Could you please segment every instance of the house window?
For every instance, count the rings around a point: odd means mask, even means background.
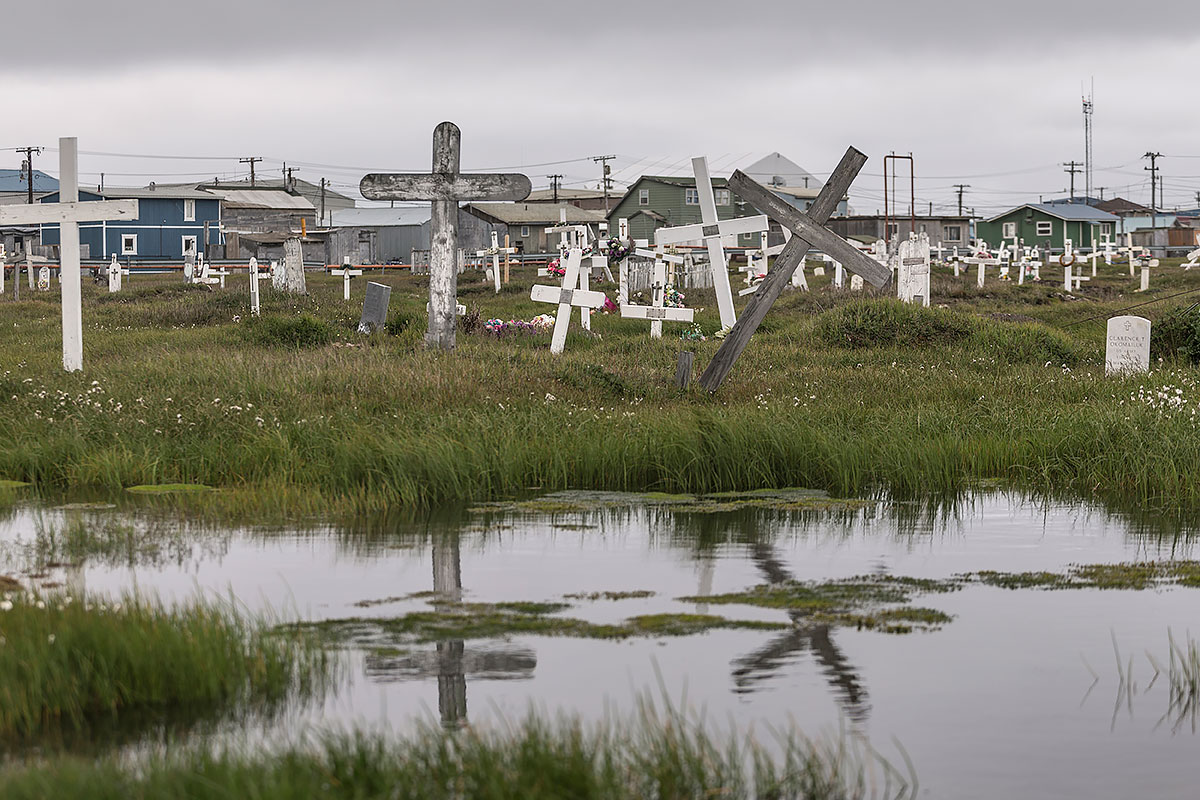
[[[1005,222],[1003,225],[1002,239],[1016,238],[1017,234],[1017,222]]]
[[[121,234],[121,255],[137,255],[137,234]]]
[[[692,188],[685,189],[685,205],[699,205],[699,194],[698,189]]]
[[[1036,224],[1036,235],[1041,236],[1049,236],[1053,235],[1053,225],[1052,221],[1038,221]]]
[[[526,238],[530,236],[530,228],[527,226],[522,226],[520,234],[522,238]]]
[[[649,191],[648,189],[640,189],[638,196],[638,202],[640,206],[649,206],[650,202]]]
[[[731,204],[731,192],[727,189],[715,189],[715,203],[719,206],[727,206]]]
[[[190,251],[194,256],[197,252],[197,245],[198,237],[194,235],[186,235],[181,237],[181,248],[183,253],[186,254]]]
[[[948,225],[944,227],[944,238],[946,242],[962,242],[961,226],[953,225]]]
[[[898,223],[888,223],[887,225],[886,238],[890,239],[894,236],[898,236],[899,227]]]
[[[183,215],[184,221],[195,221],[196,217],[196,201],[192,199],[185,199],[183,202]]]
[[[1102,236],[1111,236],[1112,231],[1111,228],[1111,223],[1101,223],[1100,228],[1100,232]]]

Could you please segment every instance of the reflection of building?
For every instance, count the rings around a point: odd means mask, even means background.
[[[439,641],[434,650],[395,656],[372,655],[367,658],[367,674],[375,680],[424,679],[434,675],[437,679],[439,712],[443,724],[449,728],[456,727],[467,719],[467,676],[483,679],[523,679],[531,677],[536,666],[536,653],[531,649],[505,643],[466,646],[464,639]],[[433,603],[435,610],[452,610],[461,601],[463,592],[460,552],[460,538],[458,532],[448,532],[434,537],[432,549],[433,587],[436,597]]]

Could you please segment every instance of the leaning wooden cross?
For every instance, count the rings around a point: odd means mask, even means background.
[[[531,300],[539,302],[557,303],[558,307],[552,335],[551,353],[559,354],[564,351],[572,307],[579,307],[585,312],[601,307],[607,297],[601,292],[578,288],[581,270],[582,252],[581,248],[570,248],[561,261],[565,271],[560,286],[533,285],[531,292]]]
[[[59,140],[60,159],[59,202],[28,205],[0,205],[0,227],[55,223],[60,225],[60,281],[62,292],[63,364],[65,371],[77,371],[83,368],[79,223],[137,219],[139,213],[138,200],[78,201],[78,146],[76,137],[64,137]]]
[[[808,211],[800,211],[751,179],[739,170],[730,178],[729,187],[752,206],[764,212],[794,234],[785,246],[702,376],[699,383],[710,392],[715,392],[724,380],[772,305],[788,284],[793,272],[812,246],[840,261],[853,274],[860,275],[877,288],[885,287],[891,279],[891,270],[862,254],[845,240],[823,227],[866,161],[866,155],[850,147]]]
[[[432,206],[430,242],[430,309],[426,340],[427,346],[449,351],[455,347],[457,291],[457,242],[458,202],[463,201],[518,201],[527,198],[532,187],[528,177],[521,174],[460,174],[460,129],[450,121],[436,126],[433,137],[433,166],[431,174],[368,174],[360,181],[360,192],[369,200],[430,201]]]

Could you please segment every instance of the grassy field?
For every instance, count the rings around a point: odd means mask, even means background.
[[[1052,280],[1021,287],[991,279],[985,289],[936,267],[932,295],[943,308],[920,309],[831,289],[828,276],[810,278],[812,293],[787,292],[775,306],[719,393],[672,388],[678,351],[692,349],[702,370],[719,345],[712,292],[687,293],[707,342],[680,340],[684,325],[665,324],[662,340],[650,340],[646,323],[596,314],[591,337],[573,327],[563,357],[548,353],[549,334],[489,335],[481,322],[491,317],[528,319],[555,309],[529,300],[530,274],[520,274],[497,296],[472,272],[460,280],[460,299],[469,307],[453,354],[423,349],[425,280],[405,275],[368,276],[394,286],[388,332],[363,338],[355,333],[364,284],[358,279],[350,303],[341,300],[341,279],[310,273],[308,297],[265,293],[262,319],[249,320],[246,276],[233,277],[226,291],[184,286],[177,277],[133,275],[120,295],[84,286],[85,371],[62,373],[58,290],[0,301],[0,440],[0,479],[32,482],[40,493],[114,492],[144,484],[202,484],[223,489],[188,502],[301,515],[503,497],[537,487],[701,492],[801,485],[847,494],[936,495],[960,491],[984,479],[1035,492],[1093,498],[1114,504],[1200,511],[1197,370],[1189,363],[1200,347],[1195,314],[1181,315],[1200,295],[1174,296],[1200,286],[1200,277],[1167,261],[1142,295],[1124,265],[1101,266],[1101,276],[1070,297]],[[1104,317],[1146,300],[1139,312],[1157,322],[1155,361],[1150,375],[1107,379],[1103,373]]]

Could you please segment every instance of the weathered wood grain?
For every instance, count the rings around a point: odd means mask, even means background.
[[[793,273],[810,248],[810,243],[801,236],[793,236],[787,243],[714,357],[700,379],[700,384],[710,393],[719,388],[772,305],[788,284]],[[852,146],[847,151],[808,211],[808,218],[817,225],[824,225],[832,214],[868,158]]]
[[[677,369],[675,380],[676,387],[682,390],[687,388],[690,382],[694,359],[694,354],[689,351],[681,351],[678,356]]]
[[[139,209],[138,200],[110,200],[106,201],[93,201],[3,205],[0,209],[0,226],[23,226],[39,224],[52,224],[72,221],[81,222],[112,220],[132,220],[138,217]]]
[[[885,286],[891,279],[891,270],[850,245],[846,240],[814,221],[806,214],[780,198],[738,170],[734,172],[729,181],[729,185],[732,191],[782,225],[791,229],[794,234],[808,241],[810,246],[820,250],[852,272],[878,288]]]
[[[519,201],[527,198],[532,188],[529,177],[519,174],[484,173],[452,174],[410,174],[406,173],[392,174],[373,173],[364,176],[360,182],[360,191],[367,199],[378,200],[435,201]]]

